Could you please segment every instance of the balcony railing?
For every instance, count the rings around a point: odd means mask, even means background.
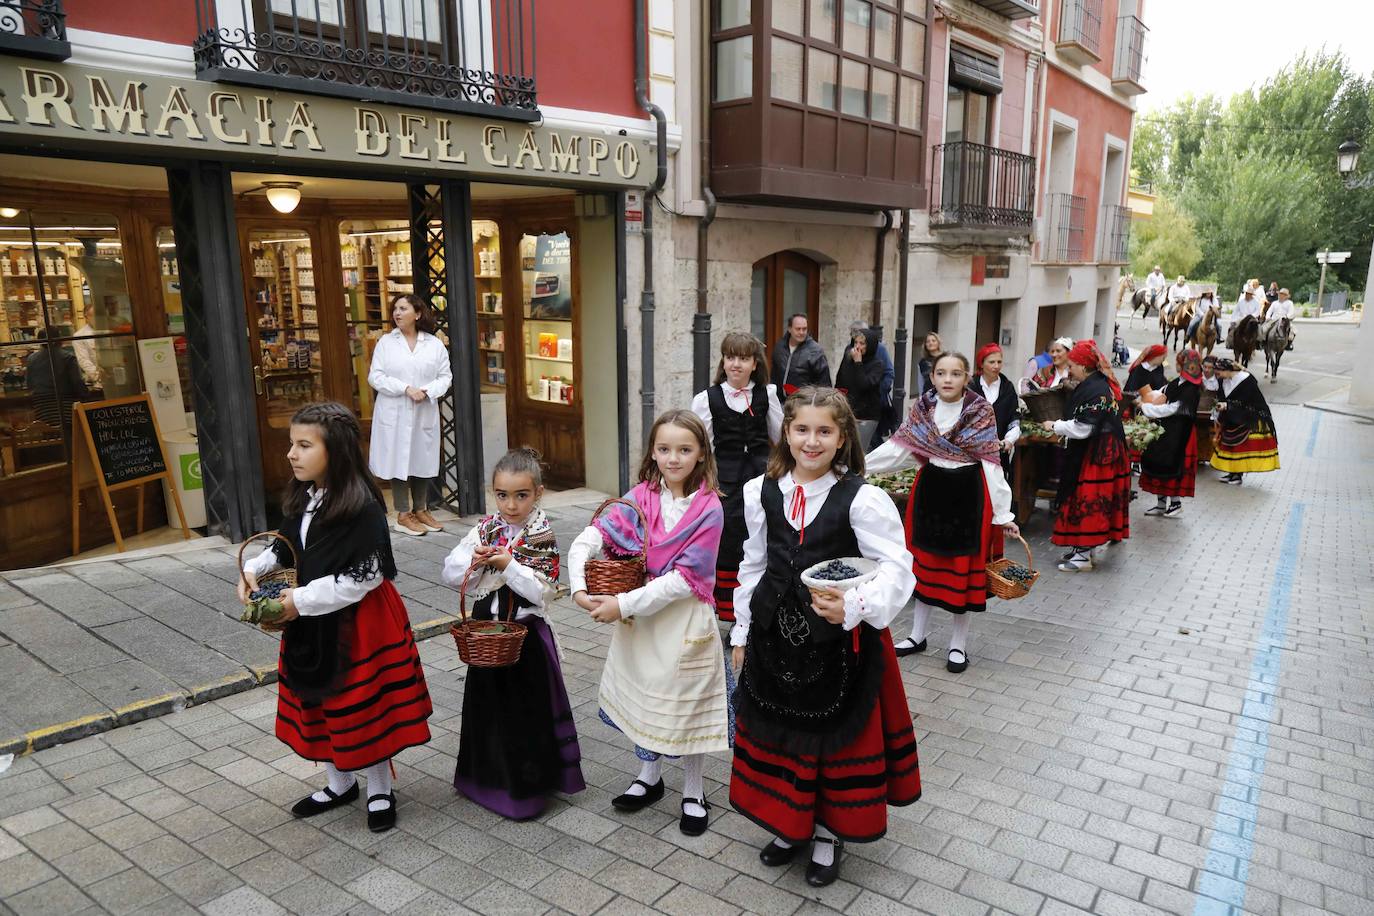
[[[1027,234],[1033,222],[1035,161],[1034,157],[972,142],[962,141],[934,146],[932,161],[930,224],[933,228],[1002,229]]]
[[[197,37],[193,46],[198,78],[203,79],[441,109],[527,121],[538,119],[535,80],[535,0],[196,0]]]
[[[1103,205],[1099,216],[1100,238],[1098,259],[1100,263],[1111,264],[1127,264],[1131,211],[1128,207],[1116,205]]]
[[[1142,77],[1144,62],[1144,50],[1147,28],[1139,18],[1132,16],[1123,16],[1118,18],[1113,70],[1113,84],[1118,90],[1130,95],[1137,95],[1145,92]]]
[[[1056,46],[1063,55],[1080,63],[1094,63],[1100,59],[1100,51],[1102,24],[1102,0],[1062,0]]]
[[[71,51],[66,32],[65,13],[62,0],[0,0],[0,52],[52,60],[64,60],[70,56]]]
[[[1039,0],[971,0],[976,4],[985,8],[992,12],[1013,20],[1033,17],[1039,13]]]
[[[1083,261],[1083,246],[1087,203],[1085,198],[1069,194],[1046,194],[1045,227],[1042,243],[1041,260],[1051,263],[1077,263]]]

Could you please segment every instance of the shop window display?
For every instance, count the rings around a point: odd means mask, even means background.
[[[266,397],[267,424],[271,429],[288,430],[291,416],[300,406],[323,398],[322,369],[312,246],[307,235],[286,230],[252,232],[248,238],[252,267],[250,287],[259,351],[256,372],[259,394]]]
[[[525,357],[525,384],[527,397],[533,401],[571,406],[574,402],[576,382],[575,374],[571,238],[565,233],[522,236],[520,246],[524,303],[523,341]]]
[[[72,407],[75,403],[123,396],[141,391],[122,243],[117,220],[109,215],[21,210],[13,217],[0,219],[0,476],[5,477],[67,462],[71,454]]]
[[[397,296],[413,292],[416,287],[409,225],[403,221],[350,220],[340,223],[339,237],[345,312],[352,377],[352,405],[366,428],[371,418],[375,393],[368,384],[367,378],[373,352],[379,339],[392,328],[389,310],[390,304]]]

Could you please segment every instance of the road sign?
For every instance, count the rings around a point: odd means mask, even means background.
[[[1350,256],[1352,252],[1338,252],[1324,251],[1317,253],[1316,257],[1317,263],[1328,264],[1337,264],[1344,263]]]

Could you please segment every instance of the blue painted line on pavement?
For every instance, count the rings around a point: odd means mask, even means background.
[[[1305,453],[1306,457],[1313,457],[1318,434],[1320,428],[1322,415],[1322,411],[1314,411],[1309,435],[1306,446]]]
[[[1198,880],[1194,916],[1237,916],[1243,911],[1271,724],[1275,719],[1282,653],[1286,643],[1287,620],[1306,503],[1294,503],[1285,529],[1258,646],[1255,652],[1214,821],[1206,860]]]

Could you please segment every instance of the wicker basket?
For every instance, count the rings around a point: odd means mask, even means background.
[[[640,519],[645,534],[639,556],[625,559],[595,559],[587,561],[584,572],[588,595],[618,595],[631,591],[644,585],[646,573],[648,528],[647,519],[638,505],[632,501],[621,498],[613,498],[605,501],[599,506],[592,518],[593,523],[607,507],[615,503],[621,503],[633,509]]]
[[[469,618],[466,609],[466,590],[474,571],[483,567],[469,566],[460,588],[460,622],[451,627],[450,632],[454,639],[461,660],[472,667],[494,668],[511,666],[519,659],[525,637],[528,631],[526,626],[515,621],[515,607],[511,606],[509,620],[478,620]]]
[[[1027,557],[1026,568],[1031,571],[1030,579],[1024,583],[1003,576],[1001,571],[1010,566],[1015,565],[1013,561],[1004,556],[986,564],[987,584],[988,591],[996,597],[1009,600],[1024,597],[1040,575],[1033,567],[1033,560],[1030,548],[1026,541],[1018,535],[1017,539],[1025,550]]]
[[[252,535],[242,543],[238,556],[238,568],[242,577],[244,552],[249,544],[257,540],[280,540],[286,545],[291,554],[293,561],[292,567],[281,569],[258,578],[259,587],[275,582],[284,582],[286,588],[295,588],[298,584],[298,576],[299,558],[291,542],[277,531],[266,531]],[[263,622],[257,625],[266,632],[281,632],[285,627],[285,623]]]
[[[1032,390],[1021,396],[1032,419],[1037,422],[1048,424],[1065,418],[1065,414],[1069,389],[1066,384],[1051,388]]]

